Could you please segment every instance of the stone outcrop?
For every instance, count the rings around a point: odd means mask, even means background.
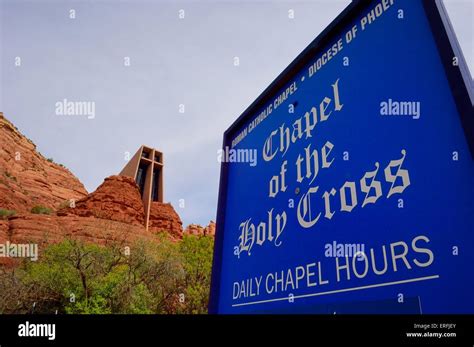
[[[171,204],[169,203],[152,202],[150,207],[149,230],[155,232],[161,232],[166,231],[170,233],[173,237],[182,238],[183,231],[182,222],[179,216]]]
[[[206,232],[205,235],[215,236],[216,230],[216,223],[214,221],[210,221],[210,222],[206,228]]]
[[[120,247],[131,246],[135,241],[157,242],[156,236],[146,231],[143,226],[132,225],[120,222],[92,217],[83,217],[72,215],[63,216],[32,214],[20,214],[9,218],[8,220],[0,220],[0,243],[4,244],[8,241],[12,244],[37,244],[40,257],[48,245],[60,242],[68,239],[101,245],[113,244]],[[10,266],[14,266],[20,262],[20,258],[6,258],[0,257],[0,265]]]
[[[120,222],[92,217],[83,217],[71,215],[65,216],[53,216],[45,215],[25,214],[12,217],[8,220],[9,241],[13,243],[38,243],[40,248],[48,244],[60,242],[67,238],[75,239],[97,244],[104,245],[110,242],[118,242],[126,244],[138,240],[145,240],[150,241],[155,239],[154,235],[146,232],[144,227],[140,226],[132,225]]]
[[[59,242],[69,238],[102,245],[112,242],[126,245],[140,239],[149,242],[158,242],[157,233],[166,233],[172,240],[180,240],[183,235],[183,228],[181,219],[171,204],[155,202],[150,206],[150,215],[148,232],[145,227],[145,213],[138,186],[132,178],[124,176],[109,176],[93,193],[88,194],[81,182],[66,168],[47,159],[36,151],[36,146],[24,136],[0,113],[0,209],[15,211],[15,215],[2,212],[0,216],[0,243],[36,243],[39,247],[40,254],[46,245]],[[207,227],[189,225],[185,232],[196,235],[215,235],[215,223],[211,221]],[[34,206],[43,206],[49,208],[48,214],[35,214],[30,212]],[[13,259],[2,258],[0,264],[11,264]]]
[[[201,236],[215,236],[216,225],[214,221],[210,221],[210,223],[205,227],[202,226],[197,224],[191,224],[187,226],[184,232],[186,234]]]
[[[0,218],[0,243],[5,243],[8,239],[9,241],[9,221],[7,220],[1,220]]]
[[[0,209],[14,210],[18,213],[31,211],[32,207],[40,205],[48,208],[55,209],[66,200],[84,198],[88,193],[82,184],[68,169],[45,158],[36,151],[36,146],[16,129],[0,112]]]
[[[138,187],[132,178],[124,176],[110,176],[92,193],[86,197],[76,202],[74,207],[64,207],[58,211],[58,215],[74,215],[84,217],[94,217],[102,219],[117,221],[133,225],[144,226],[144,208]]]

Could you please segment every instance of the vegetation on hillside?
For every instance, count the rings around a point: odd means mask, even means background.
[[[0,219],[8,219],[10,217],[15,215],[17,211],[11,210],[0,208]]]
[[[53,210],[50,208],[40,205],[36,205],[31,209],[31,213],[36,214],[45,214],[49,215],[53,213]]]
[[[185,235],[182,241],[174,242],[164,236],[156,243],[138,242],[132,245],[116,244],[101,246],[69,240],[48,247],[40,254],[40,258],[36,263],[25,259],[20,266],[12,269],[0,268],[0,313],[31,313],[124,314],[194,314],[207,313],[207,309],[212,261],[213,238],[208,236],[199,236]]]

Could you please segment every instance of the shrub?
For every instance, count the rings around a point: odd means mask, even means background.
[[[184,275],[184,282],[182,286],[184,297],[184,305],[178,308],[178,313],[191,314],[203,314],[207,312],[208,301],[210,286],[214,238],[210,236],[204,236],[184,235],[183,239],[179,244],[179,250],[183,258]]]
[[[39,205],[36,205],[38,206],[34,206],[31,210],[31,213],[36,214],[45,214],[49,215],[52,214],[53,210],[47,207]]]
[[[124,253],[124,244],[110,244],[103,246],[88,244],[75,240],[68,240],[46,247],[37,263],[26,260],[15,270],[4,274],[0,270],[0,313],[51,313],[90,314],[159,314],[182,313],[206,313],[209,293],[213,238],[209,237],[185,236],[182,241],[174,242],[163,235],[154,243],[140,241],[130,244],[130,253]]]
[[[0,219],[7,219],[7,218],[16,214],[16,211],[12,210],[2,209],[0,209]]]

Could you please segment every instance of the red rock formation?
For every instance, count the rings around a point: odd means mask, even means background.
[[[187,226],[184,232],[185,234],[201,236],[205,235],[214,236],[215,236],[215,231],[216,225],[214,221],[210,221],[210,223],[205,227],[200,226],[202,225],[195,224],[191,224]]]
[[[149,231],[156,232],[168,231],[173,237],[178,238],[182,238],[183,230],[182,226],[182,222],[179,216],[171,204],[169,203],[152,202],[150,209],[149,227]]]
[[[31,208],[37,205],[41,205],[55,210],[64,200],[79,199],[87,195],[87,192],[82,184],[68,169],[49,161],[36,151],[36,146],[16,129],[0,112],[0,209],[14,210],[19,213],[24,212],[30,212]]]
[[[184,232],[185,234],[194,235],[203,235],[204,233],[204,228],[201,226],[197,224],[191,224],[187,226]]]
[[[92,217],[81,217],[73,215],[61,216],[33,214],[21,214],[9,218],[8,220],[0,220],[0,243],[4,244],[8,241],[13,244],[38,244],[39,257],[48,245],[71,239],[101,245],[114,244],[122,247],[131,246],[135,241],[157,242],[157,237],[151,233],[147,232],[143,226],[132,225],[120,222]],[[0,258],[0,265],[10,266],[14,266],[20,262],[19,258]]]
[[[75,203],[75,207],[66,207],[58,211],[58,215],[73,215],[85,217],[93,217],[121,222],[133,225],[144,226],[144,208],[138,187],[132,178],[124,176],[110,176],[91,194]]]
[[[88,195],[80,181],[64,167],[50,162],[36,151],[36,146],[24,136],[0,113],[0,209],[16,210],[16,215],[0,218],[0,243],[38,243],[40,255],[46,245],[70,238],[102,245],[111,242],[125,244],[140,240],[154,242],[158,240],[155,234],[165,232],[175,240],[181,239],[183,234],[182,221],[170,203],[153,202],[150,208],[150,216],[149,231],[144,230],[144,209],[138,186],[133,179],[123,176],[113,176],[106,178],[96,191]],[[215,235],[215,223],[211,222],[206,228],[194,225],[187,227],[187,233],[199,235]],[[52,215],[40,215],[30,213],[32,207],[40,205],[53,209]],[[0,264],[10,264],[12,259],[0,259]],[[74,200],[74,206],[63,206],[69,200]]]
[[[48,244],[60,242],[67,238],[77,239],[87,242],[104,245],[110,242],[132,242],[138,240],[155,240],[155,236],[147,232],[144,227],[110,220],[101,219],[93,217],[83,217],[71,215],[65,216],[53,216],[45,215],[25,214],[12,217],[9,220],[9,241],[13,243],[38,243],[42,247]]]
[[[0,219],[0,243],[5,243],[8,239],[9,241],[9,224],[8,220],[4,220]]]
[[[214,221],[210,221],[210,222],[206,228],[205,229],[205,235],[215,236],[216,230],[216,223]]]

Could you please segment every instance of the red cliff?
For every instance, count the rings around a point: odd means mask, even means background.
[[[113,220],[133,225],[144,226],[144,208],[138,187],[132,178],[123,176],[110,176],[92,193],[86,197],[74,203],[73,207],[65,207],[58,211],[58,215],[75,215],[83,217],[94,217],[109,220]]]
[[[31,211],[34,206],[43,206],[48,208],[55,209],[66,200],[83,198],[88,194],[83,185],[69,170],[64,167],[49,161],[36,151],[36,146],[24,136],[0,113],[0,209],[14,210],[18,213]]]
[[[159,232],[167,231],[173,236],[178,238],[182,238],[183,231],[182,222],[179,216],[175,210],[170,203],[152,202],[150,209],[149,230]]]
[[[172,240],[180,240],[183,235],[182,221],[170,203],[153,202],[150,208],[150,216],[149,231],[144,228],[144,208],[137,184],[132,178],[121,176],[109,176],[93,193],[88,194],[81,182],[66,168],[46,159],[36,151],[36,146],[24,136],[0,113],[0,244],[8,241],[15,243],[39,243],[40,249],[47,244],[59,242],[68,237],[102,245],[117,241],[125,245],[136,240],[157,241],[156,233],[167,233]],[[206,228],[189,226],[185,232],[198,235],[215,235],[215,223],[211,222]],[[44,206],[43,214],[31,213],[34,206]],[[10,264],[10,259],[0,259],[0,264]]]

